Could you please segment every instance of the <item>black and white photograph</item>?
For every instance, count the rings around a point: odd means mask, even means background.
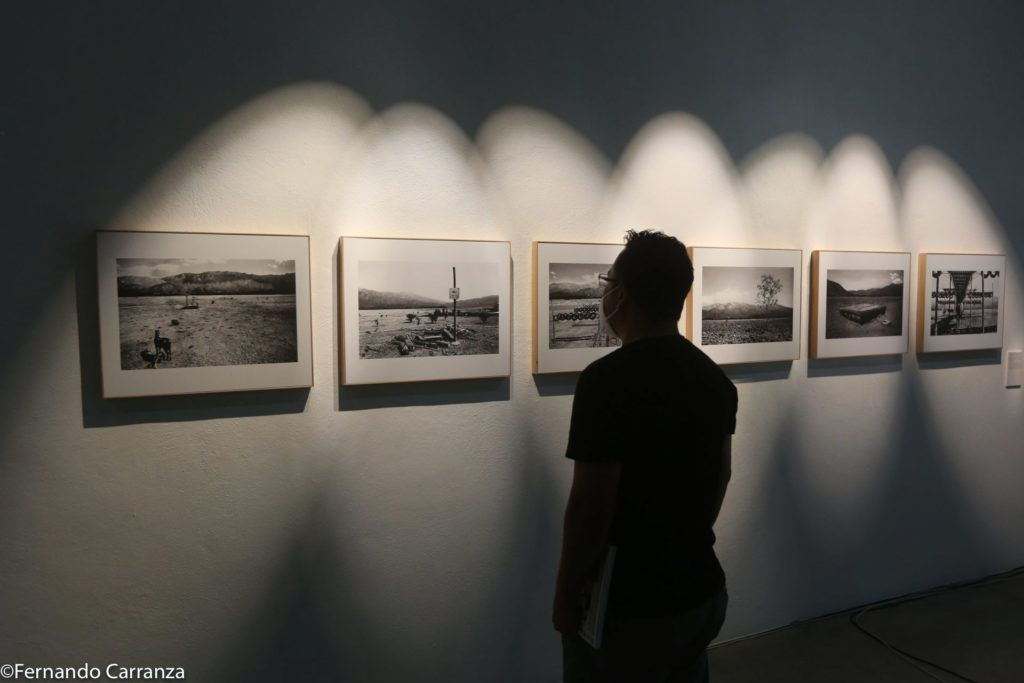
[[[309,285],[309,242],[307,236],[142,232],[98,232],[97,239],[101,332],[105,396],[116,397],[311,386],[312,378]]]
[[[687,336],[716,362],[723,364],[796,360],[800,353],[800,336],[802,269],[800,250],[769,249],[717,248],[696,247],[690,249],[694,270],[694,284],[684,311]]]
[[[935,280],[928,311],[930,335],[937,336],[992,333],[998,331],[999,300],[995,293],[999,286],[1000,271],[972,270],[936,270],[926,275]]]
[[[117,277],[121,366],[122,370],[238,365],[296,362],[298,358],[294,260],[260,259],[226,259],[222,260],[139,258],[117,258]]]
[[[1005,257],[1000,255],[976,255],[922,254],[921,258],[920,285],[922,292],[918,315],[918,346],[920,351],[947,350],[962,350],[1001,347],[1002,332],[1000,320],[1004,287]]]
[[[600,307],[606,284],[601,278],[606,276],[623,247],[619,244],[591,243],[534,242],[534,312],[533,373],[579,372],[595,360],[619,347],[621,343],[612,330],[601,325]]]
[[[900,354],[909,351],[909,301],[910,253],[899,252],[813,251],[811,259],[810,353],[812,358],[824,358]]]
[[[899,336],[902,332],[902,318],[905,270],[832,269],[827,271],[825,335],[827,339],[840,339],[860,337]]]
[[[500,318],[498,267],[492,263],[469,263],[453,264],[364,261],[359,263],[358,288],[360,358],[371,359],[491,354],[498,354]]]
[[[510,372],[511,291],[509,242],[391,238],[341,237],[339,249],[342,373],[342,384],[365,384],[509,376]]]
[[[702,345],[790,342],[793,338],[793,268],[707,266],[702,269],[703,292],[702,307]]]
[[[550,319],[548,349],[588,348],[618,346],[620,341],[600,325],[599,309],[605,284],[599,277],[607,274],[612,264],[552,263],[549,269],[548,304]]]

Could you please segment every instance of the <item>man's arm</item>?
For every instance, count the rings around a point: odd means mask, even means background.
[[[732,472],[731,467],[731,435],[726,434],[722,441],[720,459],[720,465],[717,488],[714,494],[712,513],[712,524],[717,520],[723,503],[729,481],[730,481]]]
[[[561,559],[553,608],[553,622],[555,629],[567,635],[575,632],[581,620],[581,597],[586,583],[605,554],[618,494],[621,465],[575,461],[572,485],[565,513]]]

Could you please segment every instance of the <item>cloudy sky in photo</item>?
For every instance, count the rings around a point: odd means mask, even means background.
[[[502,291],[500,280],[500,270],[497,264],[482,262],[449,264],[428,262],[360,261],[357,282],[358,288],[384,292],[413,294],[437,300],[449,300],[449,290],[453,285],[453,265],[456,270],[456,280],[461,300],[497,295]]]
[[[778,305],[791,308],[793,304],[793,268],[781,267],[757,267],[705,266],[702,273],[702,306],[707,305],[735,303],[758,304],[757,294],[762,275],[770,275],[782,282],[784,288],[776,295]]]
[[[550,263],[549,283],[569,284],[589,286],[595,286],[600,284],[597,278],[598,274],[606,274],[613,264]]]
[[[840,285],[848,291],[854,291],[880,288],[893,284],[903,284],[903,271],[885,269],[881,270],[873,269],[829,269],[827,273],[827,279]]]
[[[212,271],[220,271],[237,272],[255,275],[275,275],[295,272],[295,260],[259,259],[206,259],[192,258],[170,259],[148,258],[117,258],[117,277],[129,276],[162,278],[188,273],[200,273]]]

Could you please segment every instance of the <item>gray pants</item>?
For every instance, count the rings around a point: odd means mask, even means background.
[[[577,636],[563,636],[563,683],[701,683],[709,681],[707,647],[717,635],[724,621],[728,597],[724,588],[717,596],[687,611],[667,617],[617,617],[611,614],[606,621],[601,649],[594,650]]]

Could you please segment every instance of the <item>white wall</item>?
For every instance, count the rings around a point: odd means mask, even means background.
[[[916,148],[894,172],[872,139],[853,135],[828,151],[799,133],[769,139],[746,159],[732,160],[709,125],[686,113],[663,113],[640,128],[620,160],[609,160],[569,125],[536,108],[510,107],[493,113],[472,141],[440,111],[410,103],[375,112],[356,93],[329,83],[305,83],[269,91],[225,116],[184,146],[128,200],[108,225],[66,229],[72,245],[69,268],[17,338],[13,355],[1,366],[0,457],[0,659],[42,666],[120,663],[185,666],[190,680],[559,680],[558,642],[549,626],[549,606],[570,467],[563,455],[575,376],[531,376],[530,251],[532,240],[619,241],[626,228],[658,228],[697,246],[762,246],[813,249],[994,252],[1008,254],[1004,349],[1024,347],[1024,271],[1006,233],[967,176],[940,149]],[[722,638],[734,638],[858,604],[1019,566],[1024,560],[1023,391],[1003,388],[1005,357],[999,352],[808,361],[806,343],[801,361],[729,368],[741,394],[733,481],[717,531],[733,602]],[[115,401],[99,399],[92,228],[296,233],[311,235],[315,384],[312,390]],[[342,234],[510,240],[514,266],[513,366],[511,379],[351,388],[338,385],[337,242]],[[42,254],[62,252],[45,229],[24,239]]]

